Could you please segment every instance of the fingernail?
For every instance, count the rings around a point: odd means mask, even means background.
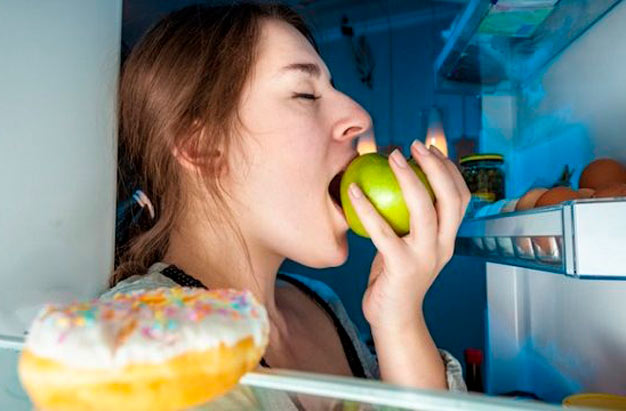
[[[412,144],[412,145],[416,150],[419,154],[425,156],[430,154],[430,151],[426,148],[422,142],[418,140],[414,140],[414,141]]]
[[[390,156],[395,164],[399,167],[402,168],[406,168],[407,164],[407,161],[398,149],[395,149],[391,154]]]
[[[436,146],[433,145],[429,147],[430,151],[434,153],[437,157],[442,158],[442,159],[446,157],[443,154]]]
[[[362,193],[356,183],[351,183],[349,187],[349,191],[353,198],[357,199],[362,197]]]

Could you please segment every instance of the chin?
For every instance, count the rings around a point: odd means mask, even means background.
[[[348,255],[348,245],[345,233],[342,237],[332,242],[333,247],[319,247],[315,248],[313,253],[311,253],[311,248],[307,249],[308,252],[305,258],[293,258],[291,259],[303,265],[313,268],[320,269],[341,266],[347,261]],[[315,247],[315,245],[311,245],[310,247]]]
[[[347,261],[348,255],[348,247],[347,238],[345,234],[340,239],[335,240],[335,246],[327,252],[324,256],[320,256],[322,262],[318,268],[324,268],[335,267],[343,265]]]

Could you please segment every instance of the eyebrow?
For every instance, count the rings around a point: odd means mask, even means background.
[[[291,71],[297,71],[302,72],[313,77],[319,78],[321,75],[321,69],[317,64],[313,63],[292,63],[282,68],[281,71],[283,73]]]

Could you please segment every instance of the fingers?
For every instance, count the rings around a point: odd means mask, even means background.
[[[357,184],[353,183],[349,186],[348,193],[352,204],[364,227],[370,236],[377,249],[384,255],[390,256],[394,254],[402,244],[402,240],[397,236],[392,227],[388,224],[371,203],[365,196]]]
[[[396,150],[390,155],[389,162],[399,184],[409,212],[410,220],[410,241],[418,243],[418,247],[424,247],[427,243],[436,244],[437,232],[438,232],[436,211],[431,198],[426,188],[413,171],[404,157],[399,150]]]
[[[411,153],[427,176],[436,197],[436,206],[438,218],[438,229],[440,246],[445,247],[444,254],[447,255],[452,253],[455,239],[459,223],[462,216],[460,211],[462,207],[461,195],[450,170],[443,160],[434,151],[428,150],[420,141],[415,141],[411,147]]]

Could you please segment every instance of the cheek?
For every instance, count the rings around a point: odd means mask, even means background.
[[[246,170],[242,171],[239,177],[248,192],[247,202],[254,201],[265,205],[265,213],[282,213],[282,219],[296,220],[317,211],[323,203],[323,195],[328,174],[326,159],[330,137],[314,108],[287,102],[269,99],[255,105],[249,99],[242,109],[241,116],[244,123],[242,139],[247,155],[241,157],[241,161],[247,162]]]

